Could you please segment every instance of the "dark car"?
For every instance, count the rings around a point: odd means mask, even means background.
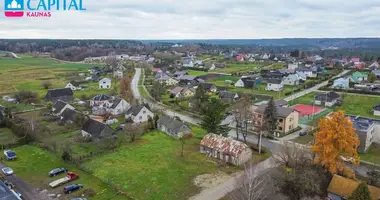
[[[63,173],[69,171],[65,168],[57,168],[52,170],[51,170],[48,175],[51,177],[55,176],[61,173]]]
[[[307,132],[305,131],[301,131],[300,133],[299,131],[299,136],[306,136],[307,134]]]
[[[64,193],[67,194],[71,193],[72,192],[80,189],[84,186],[81,184],[71,184],[65,187],[64,188]]]

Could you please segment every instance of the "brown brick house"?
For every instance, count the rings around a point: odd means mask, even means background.
[[[299,114],[300,113],[292,108],[276,106],[277,110],[277,127],[273,136],[278,137],[280,137],[293,130],[297,128],[298,126]],[[253,108],[253,118],[252,122],[253,124],[253,129],[256,131],[260,131],[264,123],[264,112],[267,106],[267,104],[263,104]]]

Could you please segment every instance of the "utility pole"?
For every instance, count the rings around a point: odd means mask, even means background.
[[[261,154],[261,150],[262,136],[262,130],[260,130],[259,139],[259,154]]]

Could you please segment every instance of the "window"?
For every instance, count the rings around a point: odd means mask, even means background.
[[[259,113],[258,116],[260,119],[262,117]]]
[[[140,121],[142,118],[142,116],[139,116]]]
[[[291,126],[290,124],[289,129],[292,129],[292,125]]]
[[[283,119],[281,119],[277,120],[281,123],[283,122]]]
[[[146,114],[146,111],[144,109],[143,114]]]
[[[279,126],[278,129],[278,130],[282,130],[283,128]]]

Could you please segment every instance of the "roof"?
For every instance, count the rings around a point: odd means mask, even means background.
[[[373,109],[374,110],[376,111],[380,111],[380,104],[378,104],[374,106]]]
[[[18,200],[18,198],[9,190],[8,186],[6,186],[0,179],[0,200]]]
[[[329,185],[327,190],[328,192],[345,198],[349,198],[356,188],[359,186],[360,182],[355,180],[349,179],[338,175],[334,175]],[[376,187],[372,186],[368,186],[368,188],[371,194],[372,200],[378,200],[380,197],[380,189]]]
[[[61,116],[64,121],[71,120],[71,121],[75,120],[76,114],[78,114],[78,112],[72,109],[68,108],[66,109],[62,112]]]
[[[200,145],[213,149],[224,154],[233,156],[234,157],[239,157],[241,153],[242,153],[247,150],[251,150],[250,149],[247,145],[242,142],[229,138],[218,135],[217,134],[209,133],[209,134],[205,135],[201,141]]]
[[[113,106],[109,107],[113,109],[117,107],[117,105],[124,99],[119,98],[115,98],[112,102],[112,105]]]
[[[54,97],[71,96],[73,95],[73,90],[72,92],[71,88],[59,88],[57,89],[52,89],[48,90],[47,95],[45,96],[49,96],[54,98]]]
[[[165,126],[167,130],[168,129],[169,129],[176,133],[177,133],[183,130],[191,130],[191,128],[182,122],[177,120],[174,118],[167,116],[161,116],[157,122],[158,123]]]
[[[191,81],[196,79],[198,77],[190,75],[185,75],[181,77],[180,76],[180,80],[187,80]]]
[[[293,111],[297,111],[295,109],[286,107],[281,107],[276,105],[277,115],[278,117],[282,117],[285,118],[290,115]],[[266,108],[267,108],[267,104],[262,104],[258,106],[257,107],[255,111],[263,114],[264,113]]]
[[[211,88],[215,87],[215,85],[211,83],[201,83],[206,90],[210,90]]]
[[[53,113],[58,113],[68,104],[62,101],[59,100],[54,104],[53,109]]]
[[[78,87],[79,87],[79,83],[75,81],[70,81],[69,84],[70,82],[73,86]]]
[[[281,84],[282,83],[282,79],[269,79],[268,78],[267,83],[274,84]]]
[[[177,71],[172,75],[184,75],[188,73],[187,71]]]
[[[107,78],[104,78],[99,81],[99,82],[108,81],[106,82],[111,82],[111,79]]]
[[[327,92],[329,93],[325,93],[319,94],[315,96],[315,100],[324,101],[330,102],[339,98],[340,98],[340,95],[338,93],[334,92]]]
[[[256,84],[256,79],[251,77],[247,77],[245,78],[241,78],[242,82],[244,83],[244,87],[251,88],[253,88]]]
[[[178,87],[173,88],[170,92],[170,94],[174,94],[174,95],[178,94],[183,90],[185,89],[182,87],[176,86]]]
[[[141,104],[139,105],[135,105],[131,106],[129,110],[128,110],[126,114],[129,115],[131,115],[136,116],[145,106],[149,111],[149,105],[148,108],[145,104]]]
[[[372,73],[378,76],[379,74],[380,76],[380,70],[373,70]]]
[[[103,94],[97,94],[99,95],[95,95],[92,99],[92,100],[97,101],[102,101],[109,100],[111,97],[107,95]]]
[[[236,95],[238,93],[226,91],[220,91],[219,93],[219,97],[222,98],[229,98],[233,99]]]
[[[113,132],[112,128],[111,128],[107,125],[103,123],[90,118],[85,122],[85,123],[82,128],[82,130],[90,134],[94,137],[99,137],[102,132],[105,131],[105,133],[111,133]]]
[[[159,73],[158,72],[155,76],[156,79],[159,80],[169,80],[171,77],[165,73],[163,72]]]
[[[350,62],[351,61],[352,62],[360,62],[360,58],[355,57],[351,58]]]
[[[363,73],[357,71],[353,73],[352,76],[355,77],[361,78],[361,77],[365,78],[369,76],[367,75],[369,74]]]
[[[278,99],[280,100],[276,100],[275,103],[276,105],[281,107],[288,104],[288,102],[287,101],[283,99]]]
[[[192,58],[184,58],[183,64],[187,65],[191,63],[192,62]]]

